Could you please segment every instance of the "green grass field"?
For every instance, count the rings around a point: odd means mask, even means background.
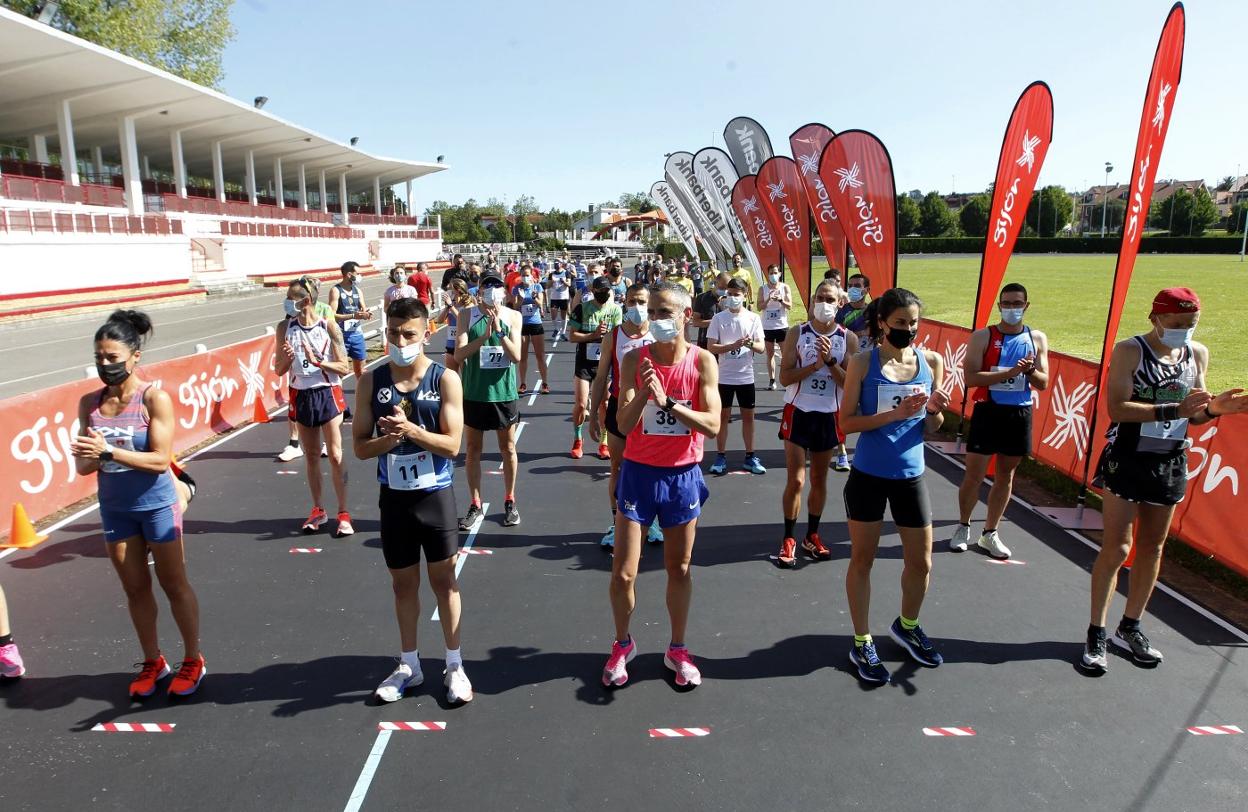
[[[1163,287],[1188,286],[1202,297],[1202,315],[1195,337],[1210,348],[1212,361],[1208,384],[1215,391],[1248,384],[1244,368],[1248,358],[1248,315],[1239,313],[1235,290],[1248,294],[1248,262],[1240,263],[1235,255],[1141,255],[1136,262],[1118,338],[1149,330],[1147,316],[1153,295]],[[1004,281],[1025,284],[1031,304],[1026,323],[1047,333],[1052,350],[1093,360],[1099,357],[1114,268],[1114,255],[1014,255]],[[899,259],[898,284],[914,291],[925,303],[925,317],[970,326],[979,272],[980,259],[906,256]],[[813,275],[820,279],[827,265],[816,268]],[[806,318],[795,306],[792,319]]]

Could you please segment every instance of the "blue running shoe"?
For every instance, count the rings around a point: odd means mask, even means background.
[[[900,616],[891,625],[889,629],[890,637],[905,649],[913,660],[924,666],[934,668],[943,663],[943,658],[936,650],[919,625],[908,631],[902,627]]]
[[[613,524],[600,541],[600,546],[605,550],[610,551],[614,549],[615,533],[615,528]]]
[[[766,473],[766,469],[761,463],[758,457],[754,454],[746,455],[743,465],[743,469],[753,474],[761,475]]]
[[[855,665],[860,679],[865,682],[873,684],[888,684],[891,678],[889,672],[880,660],[873,642],[868,642],[861,645],[853,645],[848,659]]]
[[[648,529],[647,540],[649,544],[661,544],[664,540],[664,535],[662,529],[659,527],[657,517],[651,524]]]
[[[727,465],[725,454],[717,454],[715,461],[711,466],[708,472],[713,475],[722,475],[726,473]]]

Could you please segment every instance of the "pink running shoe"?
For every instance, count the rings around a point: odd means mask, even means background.
[[[353,535],[355,532],[351,522],[351,518],[348,512],[344,511],[337,514],[338,524],[335,536],[340,538]]]
[[[19,678],[25,674],[25,666],[16,644],[11,643],[0,647],[0,678]]]
[[[675,682],[680,687],[701,685],[701,675],[687,649],[683,647],[669,647],[664,657],[664,665],[675,673]]]
[[[611,654],[604,670],[602,679],[604,687],[620,687],[628,682],[627,664],[636,654],[636,642],[630,637],[627,646],[621,646],[617,640],[613,642]]]

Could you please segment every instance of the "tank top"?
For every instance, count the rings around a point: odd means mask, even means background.
[[[379,425],[381,417],[393,414],[393,409],[397,406],[402,409],[409,421],[431,432],[441,432],[440,415],[442,405],[440,383],[445,367],[432,361],[415,388],[409,392],[401,392],[394,386],[391,367],[387,362],[373,371],[371,407],[374,419],[374,436],[381,436]],[[437,491],[452,485],[453,465],[451,460],[433,453],[405,439],[393,449],[378,458],[377,477],[380,484],[393,490],[412,491]]]
[[[516,368],[502,346],[502,336],[494,335],[487,339],[477,352],[470,355],[465,359],[462,371],[464,399],[476,402],[498,403],[512,401],[518,397]],[[471,343],[486,333],[488,321],[476,306],[468,311],[467,341]]]
[[[97,484],[100,505],[104,510],[122,511],[155,510],[176,504],[177,496],[172,475],[168,472],[154,473],[132,469],[118,462],[100,462]],[[144,405],[145,394],[152,384],[147,384],[136,391],[120,413],[112,417],[103,415],[99,409],[107,392],[105,387],[97,395],[96,404],[89,416],[89,425],[99,431],[107,443],[115,448],[143,452],[150,451],[148,436],[150,418]]]
[[[818,333],[809,322],[800,325],[797,342],[798,367],[807,367],[819,362],[821,368],[796,384],[786,386],[785,402],[804,412],[830,413],[839,411],[842,403],[843,391],[833,378],[826,365],[821,360],[817,344]],[[827,335],[831,344],[832,357],[839,363],[843,360],[847,352],[848,333],[842,325],[836,325],[835,329]]]
[[[542,323],[542,316],[540,302],[538,298],[542,291],[541,285],[535,282],[528,282],[517,286],[512,295],[520,300],[520,310],[522,317],[522,323],[532,325]]]
[[[296,317],[287,321],[286,340],[292,347],[295,355],[290,371],[290,387],[299,390],[315,389],[342,383],[339,375],[316,366],[314,362],[316,357],[323,359],[329,358],[332,341],[326,319],[319,319],[309,327],[303,326]]]
[[[1140,348],[1140,358],[1132,377],[1132,402],[1149,404],[1181,403],[1195,385],[1197,377],[1196,361],[1190,346],[1185,346],[1177,364],[1162,363],[1143,336],[1134,336],[1134,340]],[[1177,418],[1169,421],[1111,423],[1106,435],[1112,450],[1117,455],[1136,452],[1168,455],[1185,450],[1190,444],[1187,435],[1188,419]]]
[[[917,415],[906,420],[896,421],[860,434],[853,459],[853,467],[867,474],[888,479],[911,479],[924,473],[923,425],[926,412],[921,408]],[[891,409],[904,398],[917,390],[930,394],[932,390],[932,374],[923,352],[916,348],[917,372],[913,378],[905,382],[895,382],[883,376],[878,347],[871,350],[869,368],[862,382],[860,393],[859,413],[865,416]]]
[[[580,315],[578,320],[575,311],[569,322],[570,328],[574,331],[589,333],[596,331],[600,323],[605,322],[611,327],[618,326],[622,321],[622,309],[610,300],[602,304],[590,297],[577,306]],[[601,341],[591,341],[576,344],[576,363],[582,365],[591,363],[596,364],[601,358]]]
[[[614,300],[617,305],[622,305],[624,301],[628,285],[623,276],[621,276],[620,280],[611,286]]]
[[[555,271],[549,277],[551,285],[550,292],[550,298],[553,300],[568,300],[570,296],[568,278],[566,271]]]
[[[629,336],[621,325],[614,328],[614,350],[610,373],[609,396],[618,398],[619,392],[620,370],[624,356],[630,351],[654,343],[653,339],[648,330],[636,338]]]
[[[457,322],[454,307],[448,307],[446,319],[447,327],[446,350],[449,352],[453,352],[456,346],[456,338]]]
[[[981,370],[985,372],[1000,372],[1012,368],[1020,359],[1036,354],[1035,345],[1029,327],[1024,327],[1024,332],[1017,334],[1004,334],[994,325],[989,327],[989,341],[984,354]],[[972,400],[979,402],[989,400],[997,404],[1013,406],[1028,406],[1032,404],[1030,377],[1025,375],[1015,375],[1005,381],[986,387],[977,387]]]
[[[691,429],[651,400],[648,400],[638,422],[627,438],[624,458],[633,462],[656,467],[674,468],[701,462],[703,453],[703,435]],[[700,377],[697,366],[698,348],[689,346],[683,359],[673,366],[662,366],[652,357],[650,345],[638,349],[638,363],[647,358],[651,361],[667,395],[673,399],[695,410],[700,409]],[[636,380],[640,390],[640,375]]]
[[[354,286],[349,293],[340,283],[334,286],[339,293],[337,308],[337,314],[355,313],[363,309],[361,295],[358,286]],[[341,328],[344,333],[357,330],[360,324],[359,320],[352,319],[341,322]]]
[[[769,298],[772,293],[783,293],[785,286],[783,282],[773,286],[769,284],[763,286],[764,296],[764,307],[762,315],[763,330],[787,329],[788,325],[788,312],[781,301],[773,301]]]

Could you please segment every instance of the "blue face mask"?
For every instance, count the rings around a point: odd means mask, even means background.
[[[672,342],[679,334],[679,330],[674,319],[659,319],[650,322],[650,333],[657,343]]]
[[[285,312],[288,317],[293,317],[297,316],[299,311],[298,302],[288,299],[284,300],[284,306]]]
[[[388,344],[387,349],[389,360],[399,366],[404,367],[411,366],[422,353],[422,347],[420,342],[415,342],[402,347],[392,344]]]
[[[847,294],[849,301],[855,303],[859,302],[864,298],[865,292],[862,288],[852,287],[847,290]]]
[[[638,326],[642,324],[646,321],[647,315],[645,306],[641,305],[634,305],[626,308],[624,316],[631,323]]]
[[[1012,325],[1016,325],[1022,322],[1025,308],[1013,307],[1015,308],[1007,308],[1001,307],[1000,311],[1002,319],[1006,324]]]
[[[1163,328],[1161,336],[1159,338],[1162,344],[1172,349],[1178,349],[1188,345],[1194,336],[1195,327],[1189,328]]]

